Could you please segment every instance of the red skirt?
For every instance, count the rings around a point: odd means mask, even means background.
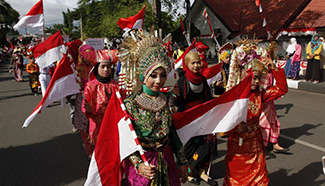
[[[231,133],[229,136],[227,146],[227,154],[225,158],[226,164],[226,175],[224,179],[224,186],[261,186],[268,185],[269,181],[267,174],[265,153],[264,149],[262,145],[262,138],[260,130],[257,130],[250,132],[240,134],[236,133]],[[243,140],[241,146],[239,146],[239,140],[240,136]]]

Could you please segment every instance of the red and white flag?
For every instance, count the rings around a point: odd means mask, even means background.
[[[44,22],[43,5],[43,4],[42,0],[41,0],[36,4],[35,4],[25,16],[19,20],[19,21],[13,28],[16,30],[20,28],[32,27],[36,27],[43,26]]]
[[[36,62],[40,68],[41,69],[42,69],[59,60],[62,58],[64,51],[65,53],[65,48],[60,30],[58,30],[58,32],[54,34],[49,37],[43,42],[34,47],[32,51]]]
[[[134,152],[139,150],[134,138],[128,122],[129,119],[126,119],[126,115],[121,106],[117,96],[114,92],[108,104],[102,123],[95,149],[93,153],[89,167],[87,179],[84,186],[109,186],[113,185],[115,186],[120,185],[122,177],[120,166],[120,162],[125,158]]]
[[[175,70],[176,70],[181,67],[182,67],[184,59],[187,53],[191,51],[197,51],[195,47],[196,38],[195,40],[195,37],[192,43],[183,53],[175,62]]]
[[[211,67],[203,68],[202,67],[202,72],[201,72],[202,74],[207,80],[208,85],[210,86],[214,81],[219,80],[220,80],[221,76],[222,68],[222,63],[219,63]]]
[[[74,62],[73,61],[69,56],[68,58],[68,54],[65,54],[61,60],[54,73],[52,77],[48,87],[41,101],[29,116],[28,116],[23,125],[23,127],[27,127],[32,120],[36,117],[36,115],[40,113],[42,109],[47,107],[47,106],[55,101],[56,101],[69,95],[74,94],[79,92],[79,86],[76,80],[76,77],[70,65]]]
[[[220,96],[209,101],[194,107],[186,111],[174,114],[173,119],[174,124],[180,139],[184,146],[191,137],[221,132],[228,132],[241,122],[246,122],[247,118],[247,112],[251,88],[252,74],[250,74],[240,83],[231,89]]]
[[[143,28],[143,24],[145,12],[146,5],[143,6],[143,7],[136,15],[128,17],[129,18],[120,18],[117,22],[117,23],[121,28],[122,29],[126,32],[127,32],[133,29],[138,29]]]

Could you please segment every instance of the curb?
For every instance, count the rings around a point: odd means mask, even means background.
[[[287,79],[287,83],[289,88],[294,89],[310,92],[325,94],[325,82],[322,82],[315,84],[311,82],[305,82],[302,80],[297,80]]]

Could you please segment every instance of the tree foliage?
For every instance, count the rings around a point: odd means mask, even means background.
[[[16,34],[19,32],[14,31],[12,28],[13,25],[18,22],[19,18],[19,14],[16,10],[12,8],[10,4],[3,0],[0,0],[0,24],[1,22],[0,29],[0,46],[8,45],[7,41],[6,40],[6,35],[10,33],[14,33]]]
[[[102,1],[94,0],[79,0],[77,8],[71,11],[69,10],[63,13],[64,19],[64,28],[60,29],[64,34],[63,30],[67,30],[67,34],[71,35],[77,31],[77,29],[80,34],[80,28],[71,30],[71,23],[75,20],[82,20],[82,33],[83,37],[82,39],[98,37],[106,37],[108,38],[119,37],[123,34],[123,30],[118,26],[117,22],[119,18],[124,18],[135,15],[139,11],[141,10],[144,4],[146,4],[146,8],[144,25],[144,29],[149,29],[153,26],[158,29],[158,21],[153,11],[150,3],[146,0],[100,0]],[[161,12],[161,27],[165,33],[173,32],[178,26],[173,20],[173,16],[165,12]],[[176,2],[178,0],[170,0],[171,4],[167,5],[171,7],[172,2]],[[163,0],[162,3],[168,2],[167,0]]]

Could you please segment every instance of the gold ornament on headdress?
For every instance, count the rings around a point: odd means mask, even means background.
[[[138,88],[140,83],[139,80],[145,83],[147,79],[152,72],[159,67],[165,68],[167,75],[171,70],[171,65],[169,57],[166,48],[162,43],[170,38],[161,39],[161,30],[158,37],[158,31],[155,32],[155,35],[151,33],[146,32],[141,29],[137,31],[131,31],[131,36],[126,37],[121,45],[121,49],[119,50],[119,54],[121,65],[121,70],[119,79],[120,87],[126,88],[128,94],[130,94]],[[171,37],[168,34],[167,37]]]
[[[276,62],[277,60],[277,49],[278,47],[276,42],[274,41],[272,41],[269,45],[268,49],[267,50],[271,59]]]
[[[267,87],[267,77],[265,60],[262,60],[268,57],[267,56],[267,52],[264,48],[260,47],[257,46],[259,40],[255,39],[252,40],[246,39],[242,40],[242,44],[234,50],[232,55],[231,58],[230,67],[230,71],[226,90],[228,90],[240,83],[241,80],[247,76],[247,72],[246,71],[250,68],[254,69],[252,70],[257,70],[263,74],[261,74],[260,85],[260,89],[266,89]],[[237,41],[236,45],[239,44]]]

